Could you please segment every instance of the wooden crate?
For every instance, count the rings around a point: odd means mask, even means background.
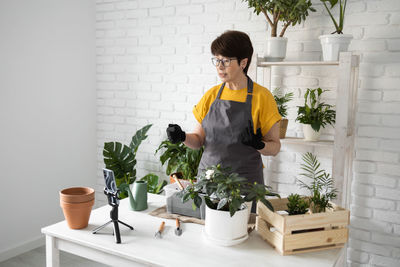
[[[350,218],[350,214],[348,210],[339,207],[333,204],[334,208],[322,213],[295,215],[281,215],[276,212],[282,210],[286,210],[288,201],[286,197],[281,199],[269,199],[275,211],[273,212],[260,202],[257,205],[257,210],[256,229],[263,239],[273,246],[281,255],[287,255],[315,251],[343,247],[348,239],[348,226]]]

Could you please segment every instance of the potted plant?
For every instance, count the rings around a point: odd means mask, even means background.
[[[316,141],[319,139],[321,126],[323,129],[328,124],[333,125],[335,122],[336,111],[332,109],[332,105],[321,102],[321,97],[322,93],[327,91],[320,88],[314,89],[307,88],[307,90],[304,96],[305,101],[303,106],[298,106],[298,115],[296,120],[303,124],[303,131],[305,140],[312,141]]]
[[[204,146],[197,150],[190,148],[181,143],[174,144],[167,140],[165,140],[160,144],[155,153],[161,150],[164,150],[160,156],[160,160],[163,166],[167,162],[166,174],[170,177],[170,182],[173,183],[175,182],[172,176],[175,175],[180,179],[193,180],[197,174],[199,164],[204,150]]]
[[[309,202],[310,212],[313,213],[325,212],[327,208],[332,208],[330,201],[336,199],[338,190],[334,186],[334,182],[332,177],[322,169],[320,169],[320,164],[315,155],[309,152],[303,155],[303,161],[306,162],[301,165],[301,169],[305,172],[300,174],[302,177],[311,179],[311,183],[307,183],[299,179],[298,181],[301,187],[307,189],[310,193]]]
[[[294,215],[305,214],[307,211],[309,207],[309,203],[308,203],[307,199],[304,198],[297,194],[290,194],[287,199],[288,199],[287,208],[288,208],[287,211],[289,215]]]
[[[161,194],[163,191],[164,186],[167,185],[167,181],[163,180],[159,182],[159,177],[151,172],[140,179],[142,181],[146,181],[148,186],[147,187],[147,191],[148,193],[157,194]]]
[[[116,184],[119,190],[121,190],[120,195],[120,199],[124,198],[128,196],[126,190],[136,179],[136,168],[135,170],[136,162],[136,153],[141,142],[147,138],[146,133],[153,124],[150,124],[145,126],[136,132],[131,141],[129,145],[124,145],[119,142],[105,142],[103,151],[104,161],[106,168],[112,170],[115,176]],[[129,185],[127,187],[123,185],[123,184]]]
[[[283,139],[285,138],[288,124],[287,113],[287,107],[286,103],[292,100],[293,98],[293,92],[287,93],[286,94],[282,96],[282,95],[279,88],[275,88],[273,92],[273,95],[275,100],[277,104],[279,114],[282,116],[282,120],[280,122],[280,138]]]
[[[344,20],[345,13],[346,9],[347,0],[320,0],[323,4],[329,15],[334,25],[336,30],[330,34],[322,35],[319,38],[321,42],[324,61],[337,61],[339,57],[339,53],[347,50],[353,36],[350,34],[343,34]],[[331,11],[339,2],[339,16],[337,22],[331,12]],[[331,5],[328,8],[327,2]]]
[[[248,236],[247,227],[251,206],[251,201],[259,200],[273,210],[271,203],[264,196],[280,196],[269,191],[271,187],[255,183],[249,183],[246,178],[241,177],[236,173],[231,172],[229,168],[222,168],[221,165],[208,167],[198,178],[197,183],[189,185],[180,194],[184,202],[190,199],[194,200],[194,206],[198,208],[201,207],[203,197],[206,205],[205,218],[205,228],[204,233],[207,239],[218,245],[229,246],[237,244],[246,240]]]
[[[267,61],[282,61],[286,55],[287,37],[283,37],[286,30],[291,24],[292,26],[299,24],[306,19],[309,11],[315,12],[315,10],[312,6],[311,0],[242,0],[248,3],[248,7],[254,9],[253,11],[258,15],[262,12],[265,16],[267,21],[271,28],[271,38],[267,38],[266,47],[264,57]],[[284,23],[278,37],[278,26],[279,22]]]

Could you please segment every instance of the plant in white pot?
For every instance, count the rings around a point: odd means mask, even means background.
[[[296,120],[303,124],[303,131],[305,140],[312,141],[316,141],[319,139],[320,133],[321,128],[325,128],[327,124],[334,126],[336,113],[332,105],[325,103],[321,101],[321,97],[322,93],[327,91],[320,88],[314,89],[307,88],[307,90],[304,96],[305,101],[303,106],[298,106],[298,115]]]
[[[287,103],[293,99],[293,92],[287,93],[284,96],[279,88],[275,88],[273,91],[273,95],[278,108],[278,113],[282,116],[282,120],[280,122],[280,138],[283,139],[285,138],[288,124],[287,113]]]
[[[202,202],[202,198],[204,198],[206,205],[205,227],[204,234],[207,239],[217,245],[230,246],[238,244],[244,241],[248,238],[247,226],[251,208],[251,201],[259,200],[272,210],[272,206],[265,196],[279,196],[278,194],[270,192],[270,187],[255,183],[249,183],[246,178],[241,177],[236,173],[230,171],[230,168],[222,168],[220,165],[208,167],[197,179],[197,183],[188,186],[181,194],[182,200],[186,201],[193,198],[195,207],[199,208]]]
[[[315,12],[315,10],[312,6],[311,0],[241,0],[247,2],[248,2],[248,7],[254,9],[254,13],[258,15],[262,12],[265,16],[267,21],[271,28],[271,37],[266,40],[266,48],[264,52],[264,58],[268,61],[282,61],[286,56],[287,37],[283,37],[287,28],[291,25],[293,26],[300,23],[305,20],[309,13],[309,11]],[[278,37],[278,23],[283,22],[282,28]]]
[[[323,57],[324,61],[337,61],[339,58],[339,53],[347,51],[349,45],[353,37],[351,34],[343,34],[344,20],[345,12],[346,8],[347,0],[320,0],[323,4],[329,15],[334,25],[336,30],[330,34],[322,35],[319,38],[321,42]],[[339,13],[338,21],[335,19],[331,11],[338,3]],[[328,8],[327,2],[331,5]]]

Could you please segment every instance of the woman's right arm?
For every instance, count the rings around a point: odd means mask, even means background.
[[[204,130],[201,125],[198,121],[192,133],[188,133],[186,134],[186,138],[184,142],[185,145],[193,149],[197,149],[201,148],[204,144],[205,140],[205,134]]]

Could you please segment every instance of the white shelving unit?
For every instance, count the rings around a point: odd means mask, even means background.
[[[355,117],[357,97],[359,62],[359,55],[354,55],[350,52],[340,53],[339,61],[328,62],[320,61],[300,61],[266,62],[259,58],[257,60],[256,81],[271,89],[272,81],[271,73],[274,66],[314,66],[318,67],[331,66],[337,66],[338,78],[337,94],[335,107],[336,111],[336,119],[334,137],[334,141],[324,141],[310,142],[300,138],[288,137],[281,139],[281,143],[317,146],[327,146],[333,148],[332,167],[332,175],[335,180],[335,186],[341,191],[338,195],[337,203],[343,207],[349,208],[352,174],[352,165],[354,153]],[[258,72],[259,68],[263,68],[262,81],[259,81]]]

